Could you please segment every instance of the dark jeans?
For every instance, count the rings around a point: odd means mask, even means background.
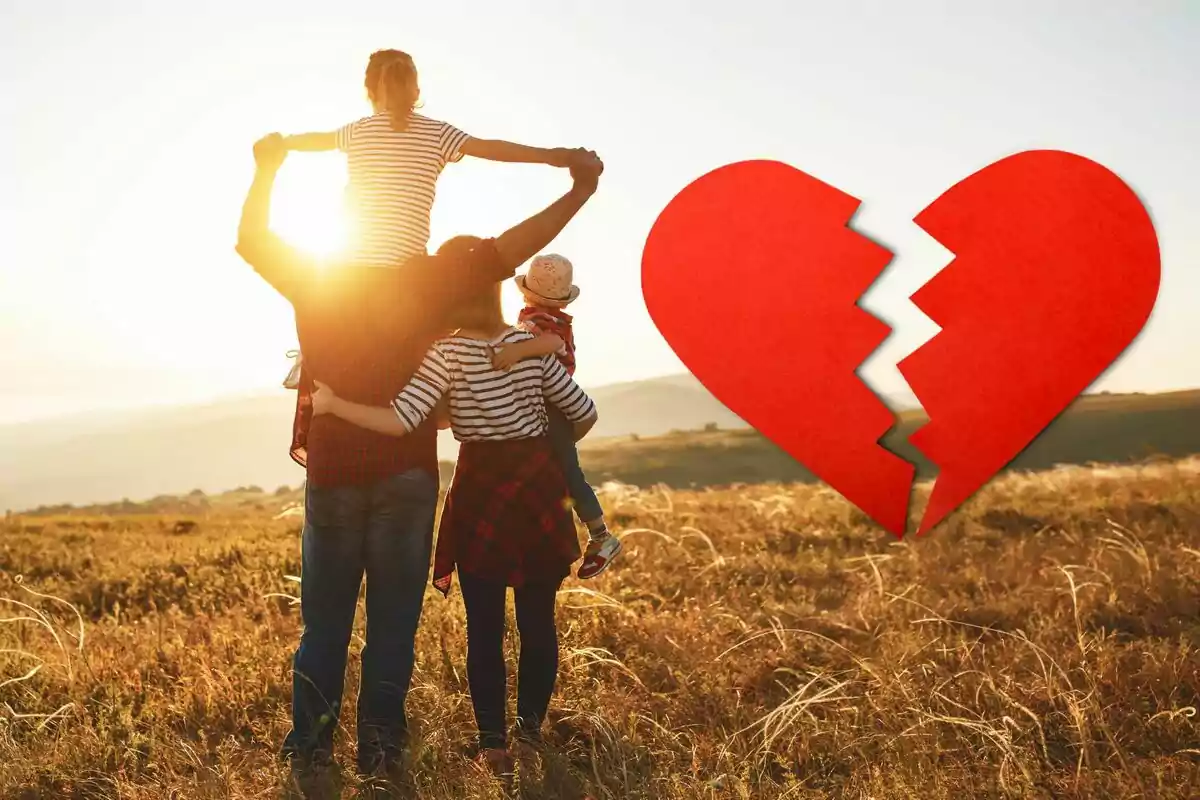
[[[413,470],[365,486],[307,487],[302,545],[301,604],[304,629],[293,663],[293,727],[284,744],[284,754],[305,759],[329,757],[341,707],[345,670],[360,585],[366,574],[366,645],[361,653],[362,675],[357,714],[359,768],[369,772],[397,755],[407,731],[405,700],[414,664],[414,642],[429,572],[438,486],[435,478],[423,471]]]
[[[574,427],[557,408],[548,404],[547,409],[549,421],[549,437],[555,453],[562,467],[571,497],[574,502],[577,516],[585,524],[603,517],[603,510],[593,490],[589,484],[580,466],[574,435]]]
[[[467,676],[482,749],[506,747],[506,671],[503,652],[507,587],[503,583],[484,579],[460,572],[458,576],[467,614]],[[556,583],[528,585],[514,590],[517,626],[520,639],[517,687],[518,729],[529,738],[536,738],[546,715],[558,671],[558,646],[555,616]]]

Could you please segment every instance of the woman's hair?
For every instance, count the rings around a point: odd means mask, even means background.
[[[475,329],[486,329],[503,322],[503,314],[501,302],[501,283],[496,283],[464,299],[451,310],[446,322],[447,330],[452,331],[462,328]],[[467,258],[471,250],[478,246],[483,240],[479,236],[465,235],[458,235],[444,242],[437,250],[437,255],[458,259]]]
[[[370,56],[365,77],[365,85],[369,98],[377,107],[381,105],[391,114],[393,130],[402,131],[407,129],[410,116],[419,103],[420,94],[416,67],[410,55],[402,51],[390,49],[377,51]]]
[[[462,329],[487,330],[503,322],[503,314],[501,304],[501,283],[495,283],[465,298],[452,309],[447,320],[447,326],[450,331]]]

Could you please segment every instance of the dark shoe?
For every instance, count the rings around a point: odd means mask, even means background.
[[[290,796],[301,797],[307,800],[319,800],[339,797],[341,785],[338,766],[329,753],[320,752],[307,756],[289,755],[290,773],[288,785]]]
[[[527,724],[523,721],[519,719],[516,726],[513,731],[513,739],[524,746],[540,750],[544,747],[544,740],[540,725]]]
[[[506,791],[512,791],[515,775],[515,766],[513,758],[505,748],[487,748],[480,751],[476,759],[476,765],[498,779]]]
[[[381,778],[392,778],[403,769],[403,752],[388,749],[371,753],[364,757],[361,753],[358,760],[358,771],[359,777],[364,779]]]
[[[399,726],[389,730],[382,728],[360,728],[359,733],[357,766],[360,776],[369,777],[379,777],[392,774],[401,767],[409,741],[409,734],[406,726]]]
[[[308,771],[333,768],[336,764],[331,751],[322,749],[306,753],[300,753],[286,749],[281,754],[282,760],[286,763],[290,764],[293,771]]]

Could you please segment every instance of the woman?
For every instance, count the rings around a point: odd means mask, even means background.
[[[510,776],[514,765],[507,749],[505,710],[506,675],[502,649],[507,586],[514,589],[520,648],[518,675],[518,738],[537,742],[557,676],[559,658],[554,606],[557,590],[581,552],[570,510],[567,484],[549,440],[546,401],[554,404],[573,425],[577,441],[597,422],[596,406],[553,355],[531,357],[503,371],[492,368],[493,349],[533,338],[530,333],[506,324],[501,309],[499,283],[464,304],[454,315],[458,330],[433,345],[416,374],[388,408],[366,406],[341,400],[319,382],[313,397],[314,414],[332,414],[361,427],[397,436],[412,432],[447,396],[450,426],[461,446],[453,479],[443,507],[434,562],[433,584],[446,595],[457,568],[467,614],[467,674],[478,729],[482,761],[497,775]]]

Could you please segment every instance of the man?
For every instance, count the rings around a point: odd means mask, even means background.
[[[603,166],[592,151],[575,151],[571,189],[553,204],[494,239],[455,237],[433,256],[417,257],[401,270],[325,265],[286,244],[267,228],[274,177],[287,156],[281,136],[272,133],[255,144],[256,173],[243,208],[236,251],[293,305],[306,374],[298,402],[293,449],[307,470],[302,556],[301,606],[304,629],[293,663],[293,725],[282,750],[298,769],[329,763],[341,704],[345,669],[360,584],[366,574],[367,631],[358,708],[358,764],[361,774],[379,774],[395,766],[407,733],[405,700],[413,669],[415,637],[429,571],[438,486],[436,423],[427,423],[408,437],[392,438],[352,426],[331,415],[310,417],[304,404],[314,378],[328,384],[340,397],[371,405],[386,405],[406,385],[431,343],[445,332],[445,316],[458,300],[514,275],[517,267],[549,244],[595,192]]]

